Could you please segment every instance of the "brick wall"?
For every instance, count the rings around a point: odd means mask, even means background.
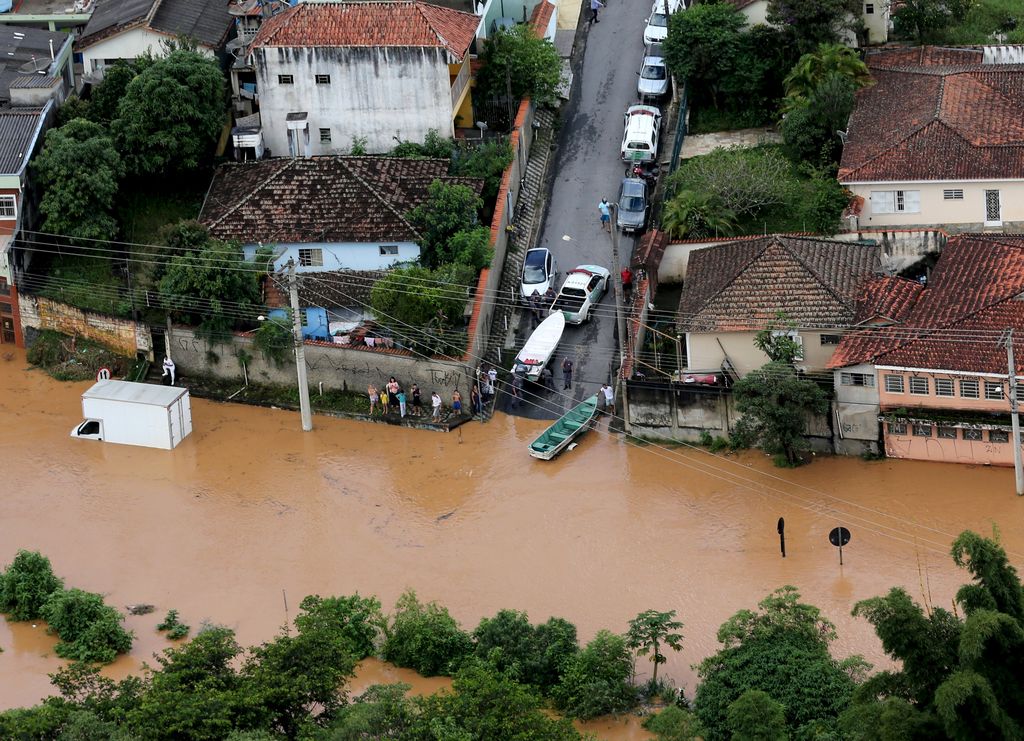
[[[99,342],[128,357],[134,357],[139,350],[152,357],[152,338],[148,326],[134,321],[86,311],[47,298],[21,293],[19,297],[19,312],[26,343],[30,345],[39,331],[54,330],[68,335],[81,337]]]

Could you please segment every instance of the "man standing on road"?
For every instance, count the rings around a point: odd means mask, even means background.
[[[598,206],[600,214],[601,227],[611,233],[610,218],[610,206],[606,198],[602,198]],[[599,0],[592,0],[592,2],[596,2]],[[595,11],[594,10],[596,16],[596,9]]]
[[[434,391],[431,398],[432,406],[432,420],[435,424],[440,421],[441,405],[442,403],[440,395],[435,391]]]
[[[612,387],[604,383],[600,389],[604,399],[604,411],[611,416],[614,416],[615,409],[614,400],[614,393]]]
[[[564,382],[563,390],[572,388],[573,362],[568,355],[563,359],[562,366],[562,370]]]
[[[604,3],[600,2],[600,0],[590,0],[590,7],[592,14],[590,21],[594,23],[599,23],[598,16],[598,12],[599,8],[604,7]]]

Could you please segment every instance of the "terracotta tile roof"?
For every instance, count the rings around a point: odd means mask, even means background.
[[[942,253],[927,286],[915,291],[917,301],[913,301],[905,280],[888,285],[902,295],[888,299],[902,317],[897,324],[881,328],[868,328],[846,335],[832,356],[829,367],[838,368],[861,363],[971,372],[1006,373],[1006,352],[997,343],[998,334],[1009,327],[1024,334],[1024,236],[962,235],[951,239]],[[1018,357],[1018,372],[1024,372],[1024,357]],[[868,292],[867,301],[879,301]]]
[[[741,331],[763,327],[776,319],[780,311],[801,327],[841,327],[852,323],[861,282],[875,273],[879,267],[877,246],[827,240],[777,235],[733,241],[694,251],[690,256],[679,308],[681,332]]]
[[[472,14],[417,1],[393,0],[388,2],[300,3],[264,22],[252,43],[251,48],[263,46],[280,47],[303,47],[314,46],[337,47],[365,46],[384,47],[444,47],[457,62],[463,59],[475,37],[481,19]]]
[[[251,163],[231,163],[220,166],[215,173],[199,218],[216,238],[254,243],[330,241],[335,242],[417,241],[419,236],[404,214],[425,200],[429,185],[435,180],[468,185],[479,194],[484,181],[474,178],[454,178],[447,176],[448,160],[375,157],[325,156],[309,158],[277,158]]]
[[[883,325],[897,323],[903,321],[912,309],[923,287],[919,282],[902,278],[886,276],[866,281],[861,287],[857,300],[857,306],[854,323],[858,325]]]
[[[911,180],[1016,179],[1024,169],[1024,65],[981,64],[981,50],[926,47],[917,49],[884,50],[866,57],[876,84],[858,91],[839,170],[840,182]]]

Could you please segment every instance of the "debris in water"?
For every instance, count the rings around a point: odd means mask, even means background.
[[[155,611],[155,606],[150,604],[135,604],[131,605],[127,605],[126,608],[127,612],[133,615],[143,615],[151,613]]]
[[[436,522],[440,522],[446,520],[454,515],[456,510],[453,510],[436,518]]]

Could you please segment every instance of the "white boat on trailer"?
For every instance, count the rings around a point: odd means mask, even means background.
[[[565,318],[563,313],[559,311],[551,314],[535,329],[517,355],[512,367],[512,372],[522,375],[528,380],[535,382],[539,380],[542,371],[552,357],[559,343],[565,327]]]

